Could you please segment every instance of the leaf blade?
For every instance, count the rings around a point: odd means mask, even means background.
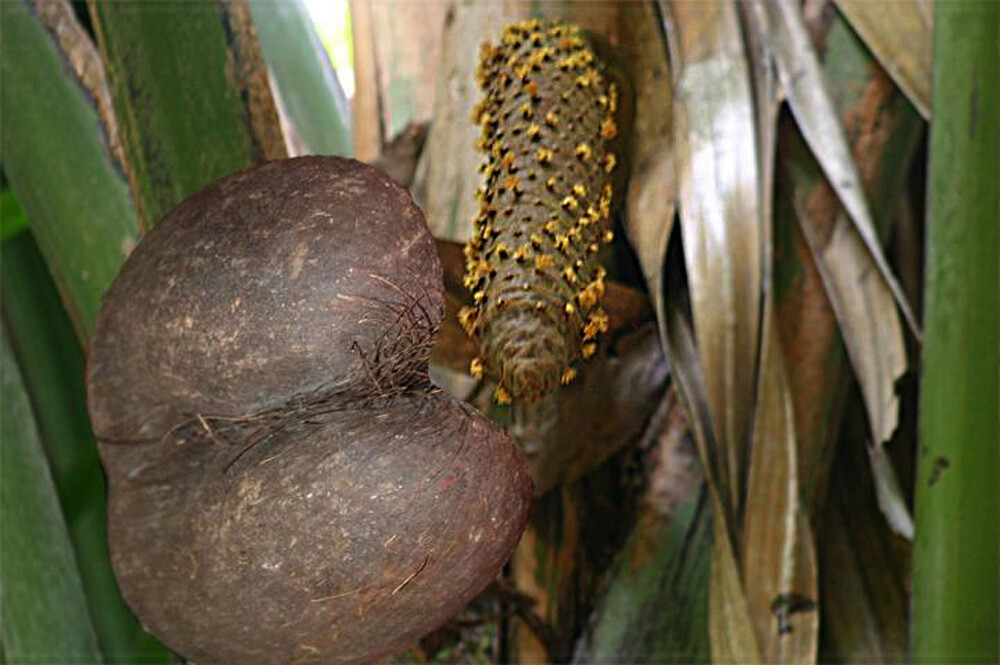
[[[268,159],[282,158],[287,154],[263,62],[246,4],[237,3],[106,3],[91,1],[89,7],[122,134],[133,196],[144,228],[149,228],[179,202],[215,180]]]
[[[84,341],[89,337],[100,305],[100,297],[135,244],[139,233],[137,217],[127,184],[115,159],[114,142],[106,143],[103,137],[114,136],[93,101],[85,96],[79,72],[70,65],[70,55],[48,29],[39,14],[31,12],[24,2],[0,2],[4,31],[0,62],[3,79],[2,111],[3,121],[2,143],[4,171],[25,213],[53,274],[79,337]],[[96,54],[78,56],[91,63]]]
[[[873,262],[914,335],[920,340],[920,328],[907,298],[888,264],[882,251],[857,169],[852,157],[817,56],[811,45],[799,8],[790,0],[762,2],[768,24],[765,29],[772,35],[777,68],[790,106],[802,133],[824,171],[831,186],[842,203]]]
[[[32,408],[76,557],[80,575],[100,648],[108,662],[135,663],[170,662],[171,654],[142,629],[122,599],[110,563],[107,540],[105,483],[87,413],[83,389],[84,357],[51,281],[46,267],[30,234],[24,233],[0,244],[3,257],[0,267],[0,302],[3,318]]]
[[[836,5],[925,120],[930,120],[932,51],[930,22],[916,0],[894,0],[891,4],[868,2],[864,0],[836,0]]]
[[[754,428],[742,538],[742,570],[745,582],[747,601],[764,662],[815,662],[818,651],[819,615],[817,609],[818,587],[815,548],[800,497],[798,446],[791,390],[776,328],[771,299],[765,307],[767,319],[765,326]],[[804,611],[794,611],[792,597],[799,602],[811,603],[812,607]],[[786,599],[791,606],[782,606]]]
[[[900,408],[895,385],[908,368],[903,328],[888,288],[877,276],[877,266],[843,210],[822,171],[802,138],[790,134],[782,161],[789,186],[785,198],[786,216],[795,218],[811,258],[801,262],[814,282],[813,272],[822,284],[826,302],[834,313],[845,348],[865,401],[875,456],[895,431]],[[872,207],[880,236],[887,236],[894,218],[895,205],[907,187],[906,177],[920,131],[920,119],[843,19],[836,17],[826,37],[825,71],[835,85],[837,110],[851,139],[850,147]],[[912,521],[896,488],[891,465],[885,464],[873,468],[884,512],[899,533],[912,533]],[[819,469],[810,459],[824,458],[826,444],[809,436],[804,442],[810,449],[803,462],[815,470],[803,472],[812,478]],[[801,345],[806,337],[794,331],[791,343]],[[794,349],[797,357],[803,358],[802,349]]]
[[[22,379],[4,330],[0,327],[0,396],[4,407],[0,416],[0,440],[2,444],[0,467],[0,519],[3,523],[0,565],[0,615],[4,657],[13,662],[98,662],[102,661],[71,544]],[[61,627],[53,632],[52,625]]]
[[[735,7],[732,3],[675,2],[670,6],[680,62],[675,107],[681,226],[690,287],[694,326],[716,438],[720,446],[718,461],[729,502],[727,507],[733,518],[738,517],[755,387],[755,372],[759,342],[762,244],[759,199],[760,186],[752,94]]]
[[[755,663],[760,661],[760,653],[742,586],[741,575],[733,549],[733,530],[729,523],[728,510],[718,488],[720,484],[718,469],[710,452],[714,447],[712,427],[698,353],[695,345],[693,331],[684,311],[686,305],[684,293],[668,292],[665,337],[668,354],[671,360],[677,389],[685,405],[697,450],[706,478],[713,523],[712,573],[710,583],[708,629],[713,660],[721,662],[738,662]],[[668,282],[668,288],[677,286],[675,279]]]
[[[305,154],[349,156],[353,154],[350,113],[347,99],[334,69],[318,37],[302,0],[286,0],[279,2],[264,0],[251,0],[249,4],[263,55],[271,72],[276,102],[293,131],[285,132],[288,141],[295,135],[296,150],[288,150],[293,155]]]

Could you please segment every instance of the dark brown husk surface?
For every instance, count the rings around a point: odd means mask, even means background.
[[[530,483],[518,451],[494,423],[448,398],[418,393],[398,397],[389,404],[288,422],[244,452],[257,424],[229,428],[224,440],[197,426],[177,431],[164,443],[102,444],[111,492],[110,533],[114,566],[127,600],[146,626],[169,646],[198,663],[368,662],[403,648],[451,617],[498,575],[522,529],[529,504]]]
[[[427,355],[442,314],[441,270],[433,240],[410,195],[378,170],[344,158],[302,158],[272,163],[222,180],[179,205],[139,244],[106,296],[88,363],[88,403],[109,482],[109,518],[112,561],[124,596],[145,626],[179,654],[200,663],[367,662],[400,649],[447,620],[498,574],[527,520],[531,483],[519,451],[495,424],[436,390],[427,378]]]

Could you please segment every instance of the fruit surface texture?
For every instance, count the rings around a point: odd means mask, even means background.
[[[309,157],[275,162],[225,178],[186,200],[162,219],[135,249],[105,297],[88,363],[88,402],[109,484],[111,558],[125,598],[147,629],[184,657],[200,663],[369,662],[405,647],[455,614],[500,573],[528,518],[531,482],[520,453],[496,424],[431,384],[426,365],[443,310],[441,266],[422,214],[407,192],[378,170],[346,158]]]

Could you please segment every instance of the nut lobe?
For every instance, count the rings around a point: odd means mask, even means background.
[[[106,294],[89,358],[90,401],[95,433],[105,440],[155,439],[179,421],[198,413],[239,414],[273,407],[306,390],[367,391],[372,357],[403,309],[413,314],[404,321],[420,330],[397,328],[425,356],[443,313],[442,276],[435,246],[421,212],[406,191],[377,169],[352,160],[330,157],[306,157],[275,162],[222,179],[176,206],[139,244]],[[387,383],[404,383],[413,377],[386,377]]]

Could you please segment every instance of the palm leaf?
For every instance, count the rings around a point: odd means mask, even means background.
[[[96,52],[74,19],[68,3],[43,3],[44,12],[32,12],[23,1],[0,3],[4,28],[0,65],[2,69],[3,170],[24,210],[81,340],[89,338],[100,304],[100,296],[138,239],[137,217],[122,170],[116,130],[106,92]]]
[[[861,37],[880,63],[925,119],[930,119],[932,53],[931,44],[931,16],[925,12],[922,0],[894,0],[891,4],[868,2],[864,0],[837,0],[837,6],[848,21]]]
[[[889,290],[914,334],[919,338],[919,327],[906,298],[883,254],[855,164],[851,157],[844,132],[838,118],[817,56],[810,43],[800,10],[791,0],[777,0],[764,3],[767,25],[765,29],[772,37],[776,62],[781,82],[801,130],[854,224],[885,287]]]
[[[264,160],[287,155],[260,50],[253,31],[249,8],[245,3],[106,3],[91,1],[90,8],[122,136],[131,188],[144,228],[148,228],[174,205],[213,181]]]
[[[3,408],[0,418],[0,440],[2,444],[0,465],[0,514],[3,556],[0,560],[0,629],[3,657],[11,662],[100,662],[101,656],[72,546],[23,382],[5,332],[0,328],[0,398]]]
[[[351,156],[353,152],[351,140],[351,119],[347,100],[338,78],[314,29],[306,8],[301,0],[251,0],[250,6],[263,55],[269,69],[276,99],[283,118],[285,138],[296,148],[289,153]]]
[[[95,632],[105,659],[109,662],[135,663],[170,662],[170,654],[141,628],[121,598],[108,558],[105,483],[92,435],[83,392],[84,357],[43,260],[30,234],[23,233],[0,244],[3,255],[0,265],[0,295],[4,323],[31,405],[73,547]]]

